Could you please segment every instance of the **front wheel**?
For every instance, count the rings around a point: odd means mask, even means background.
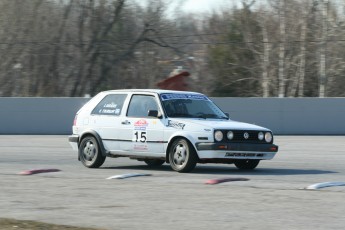
[[[234,163],[237,168],[243,170],[252,170],[256,168],[260,161],[261,160],[239,160]]]
[[[172,169],[178,172],[189,172],[195,168],[197,161],[197,157],[196,153],[194,149],[186,139],[180,138],[174,141],[171,146],[169,150],[169,159]]]
[[[102,155],[101,151],[100,150],[99,145],[97,141],[94,137],[90,136],[86,136],[88,137],[83,138],[79,146],[79,153],[80,159],[83,165],[89,168],[99,168],[104,162],[106,157]]]

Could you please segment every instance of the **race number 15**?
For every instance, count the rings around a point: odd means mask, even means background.
[[[147,136],[146,131],[136,131],[134,134],[134,138],[137,143],[139,141],[143,143],[146,142]]]

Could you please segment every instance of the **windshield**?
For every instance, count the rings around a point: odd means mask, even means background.
[[[216,119],[228,119],[226,115],[208,98],[206,96],[198,94],[184,94],[162,94],[160,95],[164,109],[168,117],[173,117],[196,118],[201,118],[205,119],[209,118]]]

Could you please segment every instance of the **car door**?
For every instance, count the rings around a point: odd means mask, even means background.
[[[133,155],[154,156],[164,156],[164,134],[164,130],[165,126],[162,119],[155,117],[148,117],[148,110],[156,110],[161,112],[161,106],[160,108],[158,98],[153,94],[133,94],[129,103],[126,115],[121,122],[121,133],[120,131],[121,138],[121,142],[120,146],[121,150]]]
[[[120,146],[118,139],[119,138],[120,118],[121,113],[122,115],[123,104],[128,94],[109,94],[104,97],[91,112],[91,121],[90,123],[97,133],[98,133],[102,140],[103,144],[106,149],[111,151],[115,151],[119,150]]]

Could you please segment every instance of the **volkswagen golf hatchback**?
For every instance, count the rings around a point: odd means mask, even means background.
[[[255,125],[233,121],[206,96],[202,94],[193,92],[160,90],[113,90],[100,93],[94,97],[77,112],[73,126],[73,134],[68,138],[73,149],[78,151],[78,158],[86,167],[93,168],[101,167],[107,157],[126,157],[143,161],[150,166],[159,166],[165,163],[169,163],[173,170],[180,172],[188,172],[194,169],[197,163],[217,163],[234,164],[237,168],[250,170],[256,168],[260,161],[272,159],[278,150],[278,146],[273,144],[273,134],[269,129]]]

